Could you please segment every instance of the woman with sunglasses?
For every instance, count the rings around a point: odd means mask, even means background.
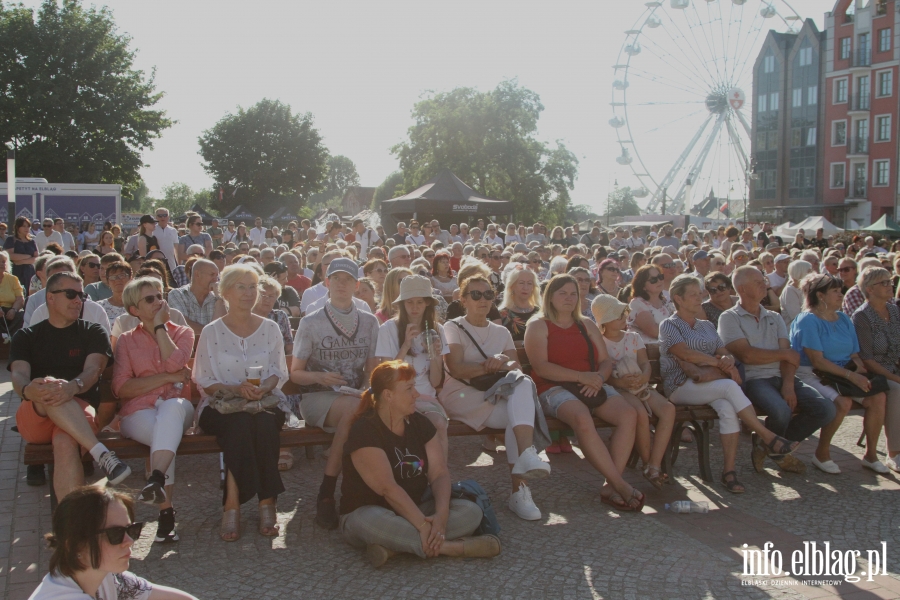
[[[23,288],[25,297],[29,295],[31,281],[35,274],[34,263],[38,255],[37,245],[31,233],[31,221],[24,217],[18,217],[14,224],[14,235],[7,236],[2,249],[6,250],[13,265],[12,274],[18,278]]]
[[[194,596],[176,589],[154,584],[128,571],[133,543],[140,537],[144,522],[134,522],[134,505],[132,499],[125,494],[95,486],[85,486],[76,489],[62,499],[53,515],[52,533],[45,536],[52,553],[48,572],[29,600],[98,598],[102,600],[197,600]]]
[[[621,271],[617,262],[612,259],[605,259],[598,264],[598,283],[597,287],[600,292],[617,298],[622,289],[619,284],[621,277]],[[641,255],[636,261],[633,255],[631,265],[635,274],[642,266],[641,261],[646,265],[646,260],[643,253],[635,253],[635,257],[639,254]]]
[[[533,381],[525,375],[515,383],[512,392],[489,399],[470,383],[473,378],[505,371],[520,370],[516,348],[509,331],[504,327],[491,322],[487,316],[493,304],[494,292],[488,278],[478,274],[461,281],[461,299],[467,315],[447,323],[444,329],[450,352],[444,357],[448,374],[440,394],[440,400],[450,418],[460,421],[477,430],[488,428],[505,430],[505,442],[507,458],[511,471],[512,489],[508,505],[513,512],[525,520],[539,520],[542,514],[533,500],[526,480],[546,478],[550,472],[550,465],[541,460],[534,445],[534,432],[536,417]]]
[[[113,294],[111,297],[100,300],[98,303],[105,311],[111,324],[120,316],[127,313],[123,299],[123,293],[127,285],[131,281],[132,275],[132,269],[127,263],[121,262],[109,264],[104,277]]]
[[[850,316],[840,311],[843,298],[841,281],[826,274],[811,274],[804,279],[801,286],[805,301],[805,311],[795,318],[790,329],[791,347],[802,355],[796,376],[835,404],[837,413],[833,421],[821,429],[817,448],[811,463],[825,473],[840,474],[840,468],[830,457],[831,440],[855,401],[865,408],[863,427],[866,439],[866,452],[861,462],[863,467],[885,475],[890,471],[877,457],[878,439],[885,420],[886,394],[882,392],[860,398],[851,398],[841,394],[832,386],[822,382],[814,370],[839,376],[846,379],[863,391],[868,392],[871,388],[871,382],[866,376],[868,370],[859,355],[860,345],[856,330]],[[867,270],[863,269],[860,281],[864,281]]]
[[[858,269],[856,261],[848,257],[840,259],[838,266],[838,275],[843,283],[842,291],[845,295],[849,289],[856,285],[856,280],[858,273]]]
[[[704,282],[709,298],[702,303],[702,307],[706,317],[716,328],[718,325],[719,316],[725,311],[735,306],[738,302],[739,298],[731,293],[734,291],[730,277],[722,273],[715,272],[707,275]]]
[[[535,251],[532,251],[527,254],[528,264],[528,268],[536,274],[540,280],[543,280],[543,276],[545,272],[543,266],[543,262],[539,253]]]
[[[443,250],[436,253],[434,259],[432,267],[431,278],[433,287],[441,293],[445,300],[449,303],[453,301],[455,293],[459,288],[456,276],[452,272],[450,266],[450,255],[448,251]]]
[[[85,288],[89,285],[100,281],[100,270],[101,266],[100,259],[96,254],[91,253],[79,258],[76,264],[78,274],[82,277]]]
[[[481,275],[490,281],[492,272],[483,261],[467,257],[463,259],[457,279],[460,282],[476,275]],[[445,322],[465,315],[465,305],[461,297],[449,303],[447,308]],[[488,318],[492,323],[501,324],[501,316],[496,304],[492,302],[488,314]]]
[[[672,314],[663,296],[664,276],[656,265],[645,265],[638,270],[632,284],[632,298],[629,304],[631,311],[628,317],[629,331],[634,331],[640,334],[645,344],[659,345],[659,324]],[[648,353],[652,358],[656,355],[656,351]]]

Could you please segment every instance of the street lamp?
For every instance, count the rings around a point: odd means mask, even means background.
[[[8,184],[7,197],[7,205],[9,226],[9,230],[15,234],[14,225],[15,209],[16,187],[15,164],[15,149],[8,149],[7,156],[7,180]]]

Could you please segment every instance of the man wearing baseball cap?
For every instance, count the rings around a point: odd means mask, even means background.
[[[774,259],[774,272],[767,275],[770,286],[776,294],[780,295],[784,287],[788,280],[788,269],[791,259],[789,254],[777,254]]]
[[[359,310],[354,302],[354,294],[358,287],[358,265],[348,257],[338,257],[329,264],[324,282],[328,290],[328,297],[321,309],[309,311],[299,324],[295,339],[291,369],[291,381],[298,384],[301,390],[300,413],[307,424],[335,433],[317,499],[316,524],[326,529],[335,529],[339,523],[334,496],[338,477],[340,473],[343,450],[355,412],[359,405],[359,397],[337,391],[342,385],[361,390],[368,387],[370,374],[378,363],[375,353],[379,327],[378,319],[372,314]]]

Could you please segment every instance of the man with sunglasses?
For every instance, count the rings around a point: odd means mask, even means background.
[[[178,258],[176,252],[176,247],[179,243],[179,238],[177,230],[169,224],[170,218],[169,210],[161,207],[156,209],[156,215],[157,223],[154,230],[154,236],[156,237],[159,248],[165,256],[169,264],[170,271],[174,271],[178,265]]]
[[[739,303],[719,316],[718,331],[727,348],[745,367],[743,389],[750,402],[766,415],[765,426],[776,434],[792,441],[802,441],[833,420],[836,413],[834,403],[796,377],[795,373],[800,364],[800,354],[791,348],[787,329],[781,316],[763,307],[761,303],[767,294],[767,284],[764,276],[755,267],[746,266],[735,269],[732,282],[740,299]],[[751,455],[754,470],[762,472],[766,457],[770,458],[784,471],[804,474],[807,466],[791,454],[773,455],[757,440]]]
[[[50,243],[56,243],[63,247],[63,239],[59,232],[55,230],[53,220],[49,218],[45,218],[42,223],[42,231],[37,232],[34,237],[39,253],[42,253]]]
[[[48,290],[45,288],[31,296],[27,302],[24,322],[29,328],[49,318],[49,308],[46,302],[48,297]],[[109,334],[111,330],[111,325],[103,307],[89,298],[86,293],[82,296],[80,318],[88,322],[98,324]],[[48,261],[45,267],[48,282],[55,274],[63,272],[75,274],[75,265],[68,257],[58,256]],[[74,292],[66,292],[67,296]],[[69,300],[75,300],[73,295]],[[32,306],[31,312],[27,309]]]
[[[409,246],[404,245],[396,245],[388,253],[388,260],[391,268],[409,268],[412,261],[412,257]]]
[[[663,288],[662,292],[666,300],[667,305],[671,303],[671,298],[669,293],[669,289],[672,281],[678,274],[678,269],[672,257],[664,252],[658,254],[651,259],[650,263],[658,268],[663,277]]]
[[[15,416],[20,435],[29,443],[53,445],[55,470],[53,484],[57,497],[61,499],[73,489],[84,484],[84,473],[81,463],[82,449],[87,450],[103,469],[111,485],[121,483],[130,473],[130,469],[95,438],[98,427],[95,418],[100,399],[98,381],[112,354],[107,330],[82,319],[81,314],[85,299],[81,278],[72,272],[57,272],[49,278],[46,286],[48,317],[16,333],[11,344],[9,366],[15,391],[23,400]]]

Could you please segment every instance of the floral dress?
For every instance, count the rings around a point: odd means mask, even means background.
[[[506,308],[500,310],[500,317],[501,323],[511,334],[514,342],[519,342],[524,341],[524,337],[527,321],[539,310],[535,307],[528,312],[521,312]]]

